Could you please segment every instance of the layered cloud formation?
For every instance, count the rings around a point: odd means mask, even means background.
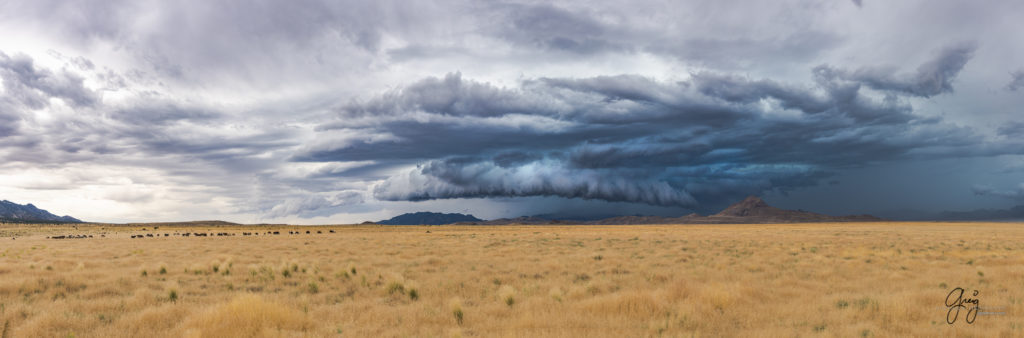
[[[40,206],[88,220],[168,220],[217,218],[240,221],[351,222],[426,209],[496,217],[555,212],[568,205],[670,214],[710,212],[750,194],[770,196],[777,204],[840,212],[873,212],[824,201],[841,192],[883,201],[898,191],[934,189],[919,181],[902,186],[858,178],[869,172],[889,172],[911,181],[926,176],[945,188],[921,198],[939,206],[1004,207],[1019,201],[1020,167],[1024,167],[1020,90],[1024,85],[1019,57],[1024,50],[1012,33],[1022,28],[1008,17],[1022,6],[1008,1],[967,7],[954,3],[822,3],[791,1],[738,8],[718,2],[620,4],[616,3],[470,2],[425,3],[305,1],[287,4],[217,1],[200,4],[157,2],[13,2],[2,5],[0,48],[0,193],[6,199]],[[945,161],[963,162],[968,170],[945,172],[929,165]],[[891,198],[892,209],[902,208],[903,198]]]
[[[544,78],[523,80],[518,88],[505,88],[469,80],[456,73],[440,78],[427,78],[362,103],[353,103],[340,107],[338,121],[322,124],[318,129],[322,135],[354,130],[369,136],[297,153],[296,160],[321,161],[382,160],[417,162],[417,167],[387,178],[373,189],[375,198],[392,201],[477,197],[555,196],[694,208],[707,204],[717,207],[724,202],[772,190],[785,191],[814,184],[838,168],[899,159],[955,156],[959,149],[980,149],[984,139],[969,130],[915,114],[906,97],[928,97],[954,91],[950,84],[967,63],[975,47],[965,42],[939,49],[910,75],[885,75],[873,69],[848,70],[821,64],[808,72],[812,83],[789,83],[710,72],[691,73],[690,80],[666,83],[635,75],[604,76],[588,78]],[[989,150],[991,155],[1018,153],[1008,147]],[[874,95],[864,94],[861,87],[875,89]]]

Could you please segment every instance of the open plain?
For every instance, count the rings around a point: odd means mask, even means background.
[[[850,337],[925,336],[1024,337],[1024,226],[1016,223],[881,223],[646,226],[281,226],[213,227],[197,224],[161,227],[96,225],[62,226],[0,224],[0,327],[3,337],[446,336],[837,336]],[[958,287],[964,288],[963,307],[952,325],[947,296]],[[970,299],[978,299],[979,313],[970,312]],[[62,235],[87,235],[83,238],[50,239]],[[205,237],[181,234],[214,233]]]

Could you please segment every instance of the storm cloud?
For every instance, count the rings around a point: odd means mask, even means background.
[[[993,196],[1013,200],[1020,201],[1024,200],[1024,183],[1023,183],[1015,187],[1010,187],[1006,190],[1002,190],[989,186],[983,186],[977,185],[973,187],[973,192],[977,195]]]
[[[706,209],[749,194],[786,191],[815,184],[835,170],[900,159],[957,157],[959,149],[979,146],[983,140],[971,130],[914,114],[912,105],[899,95],[927,96],[905,88],[932,88],[924,79],[877,100],[860,92],[861,84],[830,73],[823,76],[820,66],[809,71],[812,83],[791,83],[706,72],[690,74],[689,80],[668,83],[633,75],[568,78],[524,79],[517,88],[505,88],[469,80],[456,73],[421,80],[363,103],[350,103],[339,108],[339,120],[320,125],[321,135],[358,130],[368,136],[301,153],[295,159],[309,161],[349,161],[385,158],[416,164],[414,168],[387,178],[373,189],[377,199],[417,201],[435,199],[487,197],[555,196]],[[920,79],[931,70],[952,78],[967,60],[951,66],[954,70],[936,70],[936,64],[947,64],[948,53],[960,55],[968,52],[952,46],[917,68]],[[533,154],[533,158],[516,161],[502,160],[512,154]],[[953,90],[949,88],[928,93],[935,95]],[[368,116],[375,117],[370,124],[362,122]]]
[[[648,181],[644,175],[626,175],[605,173],[600,170],[583,170],[566,168],[557,163],[546,161],[531,162],[509,167],[502,167],[489,162],[461,163],[457,161],[434,161],[402,174],[390,177],[375,188],[374,197],[384,200],[421,200],[445,198],[499,197],[552,196],[568,198],[598,199],[615,202],[636,202],[662,206],[694,207],[696,203],[692,196],[680,189],[676,189],[663,181]]]
[[[1016,91],[1019,89],[1024,88],[1024,70],[1016,71],[1010,74],[1011,76],[1011,80],[1007,86],[1006,85],[1007,90],[1012,91]]]
[[[899,191],[929,191],[918,197],[939,209],[1004,209],[1019,201],[1019,169],[980,175],[988,166],[1019,167],[1024,160],[1020,111],[1024,81],[1018,58],[1024,51],[1015,34],[1023,29],[1014,15],[1024,10],[1020,2],[996,1],[981,5],[942,1],[885,3],[784,1],[768,3],[564,1],[455,1],[415,3],[404,1],[193,2],[135,1],[73,2],[67,1],[8,1],[0,6],[0,193],[8,201],[52,204],[54,211],[96,221],[146,221],[214,218],[246,222],[355,222],[421,210],[468,213],[487,218],[561,212],[560,208],[612,208],[623,213],[655,211],[668,215],[713,211],[750,194],[764,195],[771,203],[803,209],[804,204],[844,213],[865,213],[858,202],[884,201],[895,209],[908,202]],[[839,192],[861,199],[845,204],[829,203]],[[892,184],[932,175],[931,183]],[[934,162],[962,164],[957,170],[944,170]]]

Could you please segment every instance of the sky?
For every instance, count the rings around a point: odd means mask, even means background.
[[[252,223],[326,224],[385,219],[408,211],[465,212],[486,219],[541,214],[583,216],[638,214],[672,216],[712,213],[749,195],[759,195],[774,206],[840,215],[1004,209],[1024,203],[1024,23],[1024,2],[1016,1],[506,1],[93,1],[7,0],[0,9],[0,198],[91,221],[112,222],[219,220]]]

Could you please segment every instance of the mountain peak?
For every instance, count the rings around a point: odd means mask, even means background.
[[[54,222],[79,223],[82,221],[69,216],[58,216],[37,207],[30,203],[23,205],[18,204],[4,199],[0,204],[0,220],[20,222]]]
[[[745,199],[730,206],[718,213],[717,216],[752,216],[760,214],[764,211],[777,210],[777,209],[769,205],[759,197],[751,195],[746,198]]]
[[[766,202],[764,202],[764,200],[759,197],[754,195],[750,195],[740,202],[739,203],[743,204],[747,204],[761,206],[767,206]]]
[[[469,214],[452,213],[418,212],[413,213],[408,213],[396,216],[388,220],[384,220],[374,223],[384,225],[437,225],[450,224],[460,222],[476,222],[483,221]]]

